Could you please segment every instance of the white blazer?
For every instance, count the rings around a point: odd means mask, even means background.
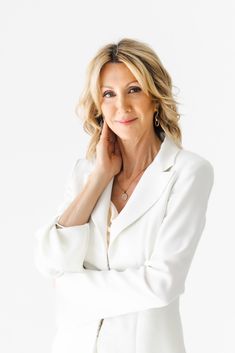
[[[186,276],[206,222],[206,213],[208,201],[214,180],[214,171],[210,162],[197,154],[179,147],[166,135],[159,152],[145,171],[123,209],[113,220],[110,229],[110,240],[108,248],[106,239],[108,210],[110,203],[113,179],[108,184],[95,206],[88,223],[81,225],[58,229],[55,225],[58,218],[74,198],[82,189],[94,165],[94,160],[78,159],[73,167],[67,186],[64,200],[54,218],[47,224],[35,231],[35,265],[42,274],[55,280],[56,316],[57,332],[52,345],[52,353],[185,353],[185,348],[179,308],[180,295],[184,292]]]

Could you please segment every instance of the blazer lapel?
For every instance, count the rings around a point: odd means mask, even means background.
[[[171,169],[172,165],[174,164],[177,153],[182,149],[177,146],[171,138],[166,135],[163,142],[162,141],[161,147],[155,158],[145,171],[142,176],[122,211],[113,219],[111,227],[112,235],[110,242],[110,246],[114,241],[119,233],[144,214],[154,203],[158,201],[162,193],[175,173]],[[101,236],[106,243],[107,222],[108,212],[111,199],[112,188],[114,177],[113,177],[100,197],[91,215],[93,221],[98,229]]]

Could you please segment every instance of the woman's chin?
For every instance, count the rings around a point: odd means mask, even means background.
[[[126,134],[121,133],[117,134],[115,134],[119,137],[117,138],[123,141],[133,141],[136,137],[136,133],[134,134],[130,133]]]

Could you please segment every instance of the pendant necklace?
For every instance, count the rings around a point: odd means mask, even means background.
[[[145,167],[144,169],[140,171],[137,175],[131,182],[125,191],[124,189],[123,189],[120,184],[118,180],[119,179],[116,179],[119,186],[121,188],[122,192],[121,196],[122,200],[126,201],[128,199],[128,195],[127,192],[130,186],[135,179],[148,167]]]

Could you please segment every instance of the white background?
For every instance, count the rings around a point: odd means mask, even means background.
[[[235,296],[234,283],[234,168],[234,102],[235,56],[233,44],[234,38],[234,5],[232,0],[218,1],[178,1],[88,1],[84,2],[68,0],[60,1],[1,0],[0,7],[0,95],[1,99],[0,110],[1,124],[0,133],[1,175],[0,192],[1,198],[0,297],[0,351],[6,353],[49,353],[52,339],[55,332],[54,309],[54,293],[52,283],[41,276],[34,267],[33,257],[34,231],[41,225],[49,221],[62,200],[66,179],[75,160],[84,156],[89,137],[83,130],[81,121],[76,116],[74,110],[83,85],[86,66],[98,49],[105,44],[128,37],[145,41],[155,50],[172,77],[174,85],[179,89],[178,99],[180,103],[181,123],[184,147],[197,153],[208,159],[214,167],[215,181],[209,204],[206,226],[186,283],[186,291],[181,300],[181,308],[187,353],[231,353],[235,351],[234,335],[235,319],[234,300]]]

